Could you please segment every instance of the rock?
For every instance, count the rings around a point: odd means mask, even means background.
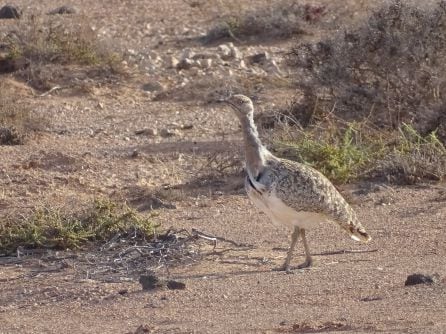
[[[264,63],[271,58],[268,52],[264,51],[253,55],[248,58],[249,62],[252,64],[261,63],[259,64]]]
[[[171,129],[163,129],[160,131],[160,135],[163,137],[168,138],[166,137],[171,137],[176,135],[176,131]]]
[[[191,68],[195,65],[195,62],[192,60],[188,58],[184,58],[186,59],[182,59],[176,66],[177,70],[187,70]]]
[[[186,287],[185,283],[173,280],[168,280],[160,279],[154,275],[141,275],[139,279],[139,282],[142,286],[143,290],[152,290],[154,289],[167,287],[170,290],[184,290]]]
[[[129,49],[127,50],[128,54],[133,56],[137,55],[137,51],[133,49]]]
[[[157,135],[157,131],[156,129],[148,128],[144,128],[135,131],[135,135],[140,135],[155,136]]]
[[[248,69],[244,60],[240,60],[239,67],[241,69],[246,70]]]
[[[222,59],[225,60],[227,60],[231,58],[231,49],[228,45],[224,44],[222,44],[217,47],[217,51]]]
[[[152,290],[157,288],[161,288],[163,286],[162,281],[161,281],[154,275],[141,275],[139,279],[139,282],[142,286],[143,290]]]
[[[190,59],[191,59],[195,56],[195,52],[192,50],[188,48],[187,48],[185,49],[184,50],[182,54],[181,59],[181,60]]]
[[[184,124],[180,126],[180,129],[185,130],[189,130],[193,128],[193,124]]]
[[[229,43],[230,53],[231,58],[237,59],[241,59],[243,56],[243,55],[240,50],[231,43]]]
[[[210,58],[206,59],[201,59],[197,60],[197,64],[198,63],[200,67],[207,69],[211,68],[212,66],[212,59],[208,59]]]
[[[66,5],[56,8],[48,13],[50,15],[56,15],[73,14],[77,14],[78,12],[78,10],[74,7],[69,5]]]
[[[142,89],[145,91],[152,92],[156,91],[160,91],[164,90],[164,88],[162,84],[156,81],[148,83],[142,85]]]
[[[170,281],[167,281],[167,288],[171,290],[176,290],[181,289],[179,290],[184,290],[186,287],[185,283],[177,281],[172,280],[168,280]]]
[[[22,11],[16,7],[11,5],[4,5],[0,10],[0,19],[19,19],[22,15]]]
[[[414,274],[412,274],[408,276],[405,282],[405,286],[410,286],[420,284],[432,284],[438,281],[438,276],[437,274],[431,275],[426,275],[418,273]]]
[[[179,60],[173,56],[172,56],[168,58],[166,62],[167,63],[167,67],[170,68],[176,68],[178,66],[179,62]]]

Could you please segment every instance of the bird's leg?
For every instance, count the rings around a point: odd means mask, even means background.
[[[300,228],[296,226],[295,226],[292,234],[292,238],[289,250],[288,251],[287,256],[283,265],[276,270],[280,271],[286,271],[287,273],[291,273],[290,264],[291,258],[300,233]]]
[[[312,260],[310,252],[306,238],[305,230],[303,229],[302,228],[301,234],[305,250],[305,255],[306,257],[304,262],[298,266],[298,269],[307,268],[311,266],[312,266]]]

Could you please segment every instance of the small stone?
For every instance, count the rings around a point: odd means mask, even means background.
[[[184,130],[188,130],[193,128],[193,124],[184,124],[180,126],[180,129]]]
[[[174,130],[170,129],[163,129],[160,131],[160,135],[163,137],[170,137],[175,136],[176,132]]]
[[[202,59],[198,60],[197,61],[200,67],[208,69],[212,66],[212,59],[208,59],[210,58],[206,59]]]
[[[172,56],[168,58],[166,64],[167,62],[167,67],[170,68],[176,68],[178,66],[179,62],[179,60],[173,56]]]
[[[136,51],[133,49],[129,49],[127,50],[128,54],[135,56],[136,54],[137,56],[137,51]]]
[[[145,91],[152,92],[156,91],[160,91],[164,90],[164,88],[162,84],[156,81],[148,83],[142,85],[142,89]]]
[[[263,63],[271,58],[268,52],[264,51],[253,55],[248,58],[251,64],[259,63]]]
[[[417,274],[412,274],[408,276],[405,282],[405,286],[410,286],[420,284],[431,284],[435,283],[438,279],[438,275],[427,275],[416,273]]]
[[[243,55],[239,49],[233,45],[231,45],[230,48],[230,56],[235,59],[240,59],[244,56]]]
[[[170,281],[167,281],[167,288],[171,290],[184,290],[186,287],[185,283],[177,281],[172,280],[168,280]]]
[[[11,5],[6,5],[1,8],[0,9],[0,19],[19,19],[22,15],[22,11],[16,7]]]
[[[186,58],[182,60],[176,65],[177,70],[187,70],[191,68],[195,65],[195,62],[193,60]]]
[[[144,128],[135,131],[135,135],[140,135],[155,136],[157,135],[157,131],[156,129],[148,128]]]
[[[240,60],[239,68],[244,70],[248,69],[247,68],[246,64],[244,60]]]
[[[228,45],[224,44],[222,44],[217,47],[217,50],[223,60],[226,60],[231,58],[231,49]]]
[[[48,13],[50,15],[60,15],[71,14],[75,14],[79,11],[76,8],[68,5],[66,5],[56,8]]]
[[[184,50],[181,57],[181,60],[190,59],[194,57],[195,56],[195,52],[192,50],[188,48]]]

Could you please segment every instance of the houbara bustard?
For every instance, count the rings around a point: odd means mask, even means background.
[[[357,219],[355,212],[333,185],[324,175],[311,167],[297,162],[276,157],[261,143],[253,117],[254,109],[251,99],[243,95],[234,95],[225,100],[235,112],[241,123],[244,139],[247,176],[245,180],[245,188],[249,197],[256,207],[265,213],[273,222],[293,228],[291,244],[283,266],[277,269],[290,273],[290,263],[297,240],[301,235],[305,251],[305,261],[297,267],[298,269],[312,266],[312,259],[306,238],[305,231],[324,221],[331,221],[336,223],[351,236],[353,240],[368,242],[371,238]]]

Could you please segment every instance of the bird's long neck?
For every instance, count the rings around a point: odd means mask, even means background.
[[[253,119],[252,115],[241,118],[241,122],[245,145],[245,150],[246,166],[249,174],[252,179],[256,179],[261,172],[265,164],[266,159],[270,153],[262,144],[259,138],[258,131]]]

